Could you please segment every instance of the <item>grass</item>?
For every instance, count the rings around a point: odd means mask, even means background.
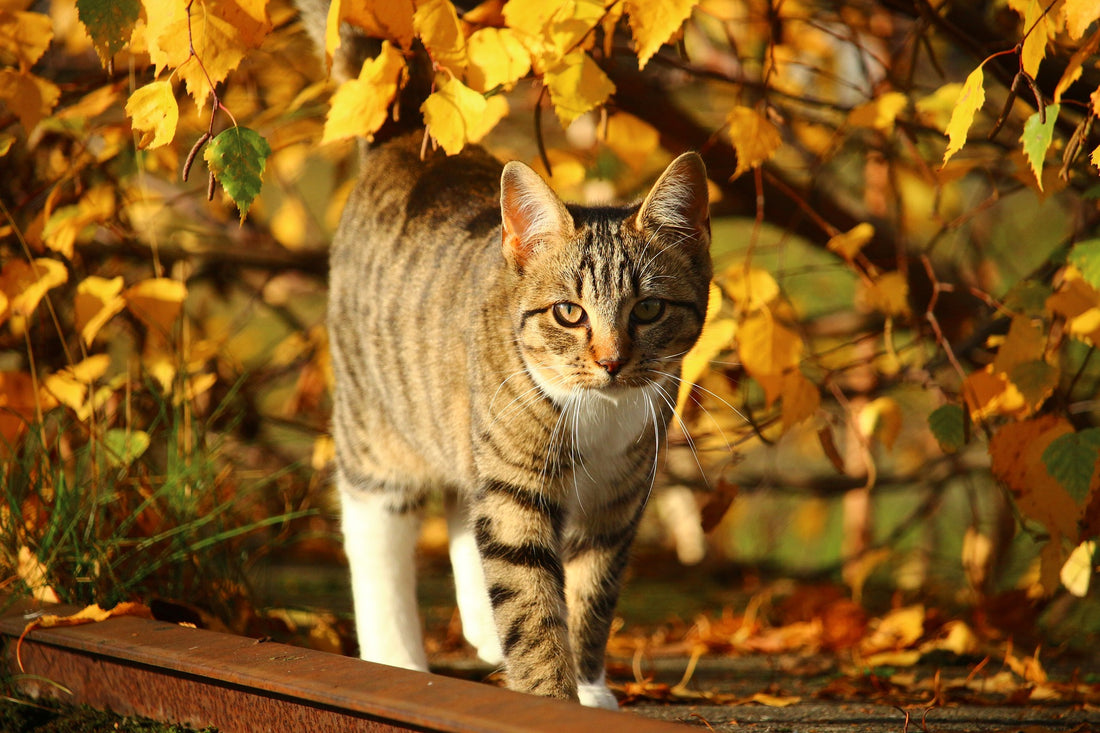
[[[281,473],[243,480],[231,457],[233,389],[206,416],[198,417],[188,403],[161,395],[153,384],[131,396],[127,411],[144,430],[116,427],[98,430],[58,409],[31,426],[2,473],[4,488],[0,512],[0,561],[7,568],[5,590],[14,597],[29,596],[81,605],[97,603],[107,608],[122,600],[164,598],[185,602],[228,619],[237,600],[248,595],[247,567],[258,550],[269,548],[272,534],[309,511],[270,511],[277,504],[272,489]]]

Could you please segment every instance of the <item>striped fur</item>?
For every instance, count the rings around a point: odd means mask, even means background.
[[[483,657],[502,660],[511,689],[610,707],[616,703],[603,682],[604,650],[631,542],[652,482],[660,443],[672,412],[682,357],[701,333],[711,272],[705,174],[698,156],[687,154],[671,164],[643,204],[624,207],[582,207],[563,204],[533,171],[515,162],[504,167],[479,149],[420,162],[418,138],[401,138],[369,150],[332,248],[329,330],[336,387],[333,418],[338,474],[362,655],[376,661],[423,669],[425,662],[412,604],[411,549],[417,514],[432,490],[451,495],[452,556],[464,629]],[[564,302],[581,308],[582,317],[573,325],[559,320]]]

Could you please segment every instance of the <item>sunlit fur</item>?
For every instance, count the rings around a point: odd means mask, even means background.
[[[422,669],[425,664],[417,622],[408,618],[413,582],[408,558],[391,556],[397,544],[408,555],[416,516],[434,490],[451,496],[452,560],[458,564],[459,605],[468,640],[490,661],[502,661],[510,688],[612,708],[616,701],[604,685],[604,650],[631,541],[656,472],[657,457],[674,405],[682,357],[697,339],[704,319],[711,272],[705,174],[697,156],[683,156],[671,165],[643,203],[622,207],[566,207],[532,170],[514,163],[505,168],[481,150],[419,161],[419,138],[407,138],[370,150],[336,237],[332,251],[329,329],[336,386],[333,421],[337,469],[362,655],[375,661]],[[638,302],[658,297],[665,305],[652,324],[630,316]],[[564,326],[552,313],[558,303],[572,303],[584,309],[582,322]]]

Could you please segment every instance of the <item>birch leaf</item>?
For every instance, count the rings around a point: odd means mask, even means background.
[[[105,67],[109,64],[114,55],[129,43],[132,33],[141,13],[141,4],[139,0],[75,0],[80,21],[86,28],[99,58]]]
[[[625,9],[634,39],[638,60],[639,70],[643,69],[651,58],[681,27],[691,14],[694,7],[699,4],[699,0],[666,0],[659,2],[648,0],[626,0]]]
[[[126,105],[126,114],[131,117],[133,129],[140,133],[139,147],[153,149],[170,143],[174,138],[179,116],[178,106],[169,81],[154,81],[136,90],[130,97]]]
[[[61,262],[47,258],[39,258],[29,262],[22,259],[11,258],[0,272],[0,290],[7,299],[7,307],[0,315],[0,324],[11,318],[13,332],[20,336],[24,331],[26,319],[34,312],[41,300],[49,290],[68,281],[68,271]]]
[[[729,136],[737,154],[737,166],[732,178],[737,178],[746,171],[761,165],[772,157],[782,144],[782,138],[778,129],[762,115],[752,108],[737,105],[728,114]]]
[[[35,64],[45,52],[53,38],[53,23],[49,16],[41,13],[7,10],[0,10],[0,63],[12,63],[25,71]]]
[[[506,114],[507,104],[500,96],[488,100],[481,94],[471,89],[456,79],[450,78],[434,93],[430,95],[421,108],[430,134],[448,155],[458,154],[467,143],[476,143]]]
[[[418,3],[413,19],[413,26],[435,64],[447,69],[454,75],[461,78],[465,73],[467,62],[466,43],[456,11],[450,0],[422,0]]]
[[[722,299],[722,290],[712,282],[710,286],[707,309],[702,334],[682,361],[681,378],[676,409],[677,414],[683,415],[683,410],[689,398],[693,385],[709,368],[710,361],[722,351],[730,347],[737,326],[732,319],[719,317]]]
[[[1047,15],[1044,11],[1047,3],[1042,3],[1038,0],[1029,0],[1024,15],[1024,31],[1029,33],[1023,41],[1021,52],[1021,64],[1023,71],[1034,78],[1038,73],[1039,66],[1045,55],[1049,35]]]
[[[358,78],[344,82],[334,94],[325,124],[322,139],[322,144],[353,137],[364,137],[369,141],[386,120],[390,106],[399,88],[401,77],[405,69],[404,57],[389,41],[383,43],[379,55],[365,62]]]
[[[980,65],[968,76],[961,89],[949,122],[946,131],[949,141],[943,159],[943,165],[965,144],[968,131],[972,124],[976,113],[982,106],[985,98],[983,69]]]
[[[75,324],[86,346],[90,346],[96,335],[108,321],[125,307],[125,301],[121,296],[123,277],[119,276],[109,279],[97,276],[89,276],[78,285],[74,300]]]
[[[1066,29],[1070,38],[1075,40],[1081,38],[1089,26],[1100,18],[1100,4],[1093,0],[1065,0],[1064,11],[1066,22]]]
[[[488,92],[499,86],[508,89],[529,72],[531,68],[530,55],[513,30],[506,28],[482,28],[472,34],[467,41],[467,49],[469,60],[467,84],[478,92]]]
[[[215,177],[239,209],[242,222],[246,216],[251,203],[259,193],[267,158],[272,150],[265,139],[253,130],[239,126],[226,129],[212,140],[204,149],[204,157]]]
[[[615,90],[614,84],[590,56],[582,51],[576,51],[569,54],[557,65],[545,73],[544,81],[548,89],[558,117],[564,127],[568,127],[575,119],[605,103]]]
[[[1043,190],[1042,175],[1043,161],[1052,141],[1054,128],[1060,107],[1059,105],[1048,105],[1045,111],[1045,122],[1041,121],[1041,114],[1037,111],[1026,120],[1020,140],[1031,169],[1035,176],[1039,190]]]

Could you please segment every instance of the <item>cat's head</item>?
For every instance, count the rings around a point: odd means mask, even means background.
[[[621,207],[566,206],[535,171],[519,162],[508,163],[502,175],[503,254],[514,276],[512,315],[518,343],[529,372],[543,391],[561,404],[581,390],[616,390],[670,382],[679,372],[680,361],[699,337],[705,316],[711,275],[709,209],[705,168],[699,156],[688,152],[671,163],[640,205]]]

